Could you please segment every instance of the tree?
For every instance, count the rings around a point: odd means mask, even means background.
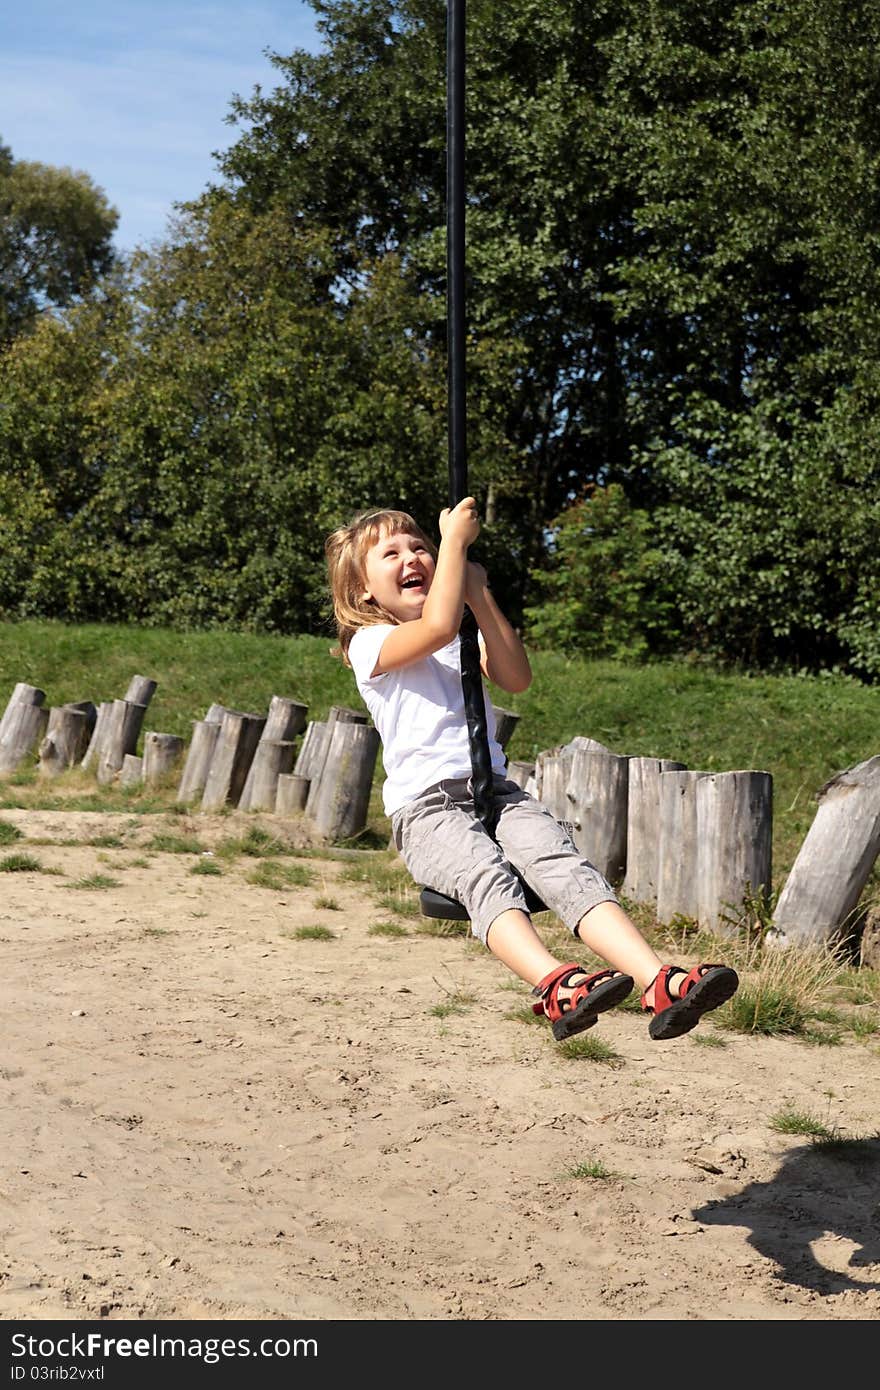
[[[67,305],[88,291],[99,276],[109,270],[113,260],[111,239],[119,218],[102,193],[85,173],[14,159],[8,147],[0,146],[0,348],[32,324],[41,310]]]

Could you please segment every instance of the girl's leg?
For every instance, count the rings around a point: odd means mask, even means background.
[[[546,947],[538,935],[527,913],[514,909],[500,913],[490,926],[486,943],[492,953],[524,981],[533,986],[561,964]]]
[[[492,953],[522,979],[533,987],[563,963],[548,950],[537,933],[527,913],[514,909],[503,912],[496,917],[489,929],[486,943]],[[563,1000],[567,997],[589,972],[571,976],[568,988],[563,988],[558,992]],[[619,968],[625,975],[631,973],[606,956],[614,968]]]
[[[653,983],[663,963],[646,941],[622,908],[615,902],[603,902],[590,909],[578,922],[575,933],[584,944],[615,968],[632,976],[642,992],[647,990],[646,1001],[649,1007],[653,1007]],[[677,976],[670,981],[670,994],[677,995]]]

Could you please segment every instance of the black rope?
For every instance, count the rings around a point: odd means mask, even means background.
[[[465,0],[447,0],[447,262],[449,507],[453,507],[468,494],[467,467],[465,229]],[[465,605],[460,631],[461,673],[471,758],[473,795],[476,816],[491,834],[495,827],[495,814],[491,760],[476,618]]]

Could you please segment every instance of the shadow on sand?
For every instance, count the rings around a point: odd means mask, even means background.
[[[693,1212],[694,1219],[708,1225],[727,1225],[752,1228],[748,1241],[759,1253],[777,1264],[780,1279],[823,1295],[880,1289],[880,1280],[855,1279],[846,1271],[877,1266],[880,1273],[880,1135],[865,1139],[816,1142],[788,1153],[772,1181],[752,1183],[735,1196],[714,1200]],[[812,1246],[822,1241],[822,1257],[828,1257],[837,1268],[829,1268],[815,1256]],[[834,1251],[833,1241],[851,1242],[856,1248],[847,1256],[845,1250]]]

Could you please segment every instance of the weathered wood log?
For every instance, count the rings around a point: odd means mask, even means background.
[[[108,701],[99,703],[95,722],[93,726],[89,743],[86,751],[82,759],[81,766],[85,770],[96,766],[103,746],[112,712],[113,702]]]
[[[105,734],[97,757],[96,774],[99,783],[105,785],[111,783],[117,776],[121,769],[125,755],[135,753],[147,706],[134,703],[126,699],[113,700],[107,720]]]
[[[572,836],[577,847],[610,883],[619,884],[625,872],[627,843],[628,757],[608,752],[598,752],[578,748],[573,755],[565,794],[571,809],[569,817],[573,827]]]
[[[193,722],[193,729],[176,797],[179,803],[190,802],[203,795],[220,728],[220,722],[227,708],[218,704],[211,704],[203,720]]]
[[[45,692],[24,682],[20,682],[15,685],[3,715],[0,719],[0,743],[4,738],[8,725],[15,716],[15,709],[21,705],[42,706],[46,697]]]
[[[685,770],[660,772],[659,809],[660,824],[657,881],[657,914],[659,922],[668,923],[677,915],[696,919],[699,910],[697,864],[696,784],[706,774],[700,771]]]
[[[306,810],[308,816],[315,818],[324,770],[329,751],[334,728],[337,723],[353,724],[366,726],[368,718],[367,713],[342,706],[335,705],[330,707],[326,724],[320,736],[320,742],[316,742],[313,765],[310,775],[310,787]]]
[[[127,690],[123,698],[133,704],[140,704],[147,708],[157,687],[157,681],[135,674],[131,679]]]
[[[504,708],[492,705],[495,719],[495,737],[501,748],[505,750],[520,718],[519,714]]]
[[[523,761],[508,761],[506,776],[508,780],[512,781],[522,788],[525,789],[535,773],[535,763]]]
[[[818,809],[781,893],[773,917],[773,928],[767,939],[778,945],[816,946],[829,943],[845,932],[880,850],[880,754],[842,772],[825,784],[817,794]]]
[[[32,754],[43,736],[48,722],[49,712],[41,703],[30,703],[20,700],[7,710],[8,718],[4,718],[5,725],[0,741],[0,774],[10,773],[16,770],[25,759]]]
[[[289,775],[293,766],[295,745],[293,740],[268,740],[261,738],[252,761],[245,789],[248,798],[246,806],[244,791],[239,802],[239,809],[276,811],[278,783],[280,775]]]
[[[290,814],[304,811],[307,800],[310,780],[293,772],[279,774],[277,782],[276,801],[275,809],[278,814]]]
[[[175,735],[146,730],[144,735],[142,765],[142,780],[148,785],[154,785],[173,770],[182,757],[185,745],[184,739]]]
[[[327,726],[326,721],[310,721],[305,731],[294,767],[294,773],[310,781],[318,765],[318,754],[323,745],[323,740]]]
[[[539,789],[539,798],[548,808],[557,820],[566,825],[571,825],[571,805],[568,799],[568,785],[574,757],[574,752],[566,752],[561,749],[554,752],[548,751],[537,754],[535,779]]]
[[[270,810],[275,809],[276,786],[269,787],[266,778],[272,766],[277,766],[279,772],[289,773],[293,764],[286,765],[286,757],[280,763],[274,753],[261,756],[259,745],[239,800],[239,810],[257,809]],[[265,726],[260,742],[273,745],[289,743],[293,748],[293,740],[305,728],[307,707],[286,697],[272,696]],[[259,774],[262,779],[259,807],[253,801],[254,779]]]
[[[365,826],[375,765],[380,743],[378,731],[365,723],[337,719],[332,726],[314,817],[316,832],[329,841],[343,840],[358,834]]]
[[[126,754],[123,759],[123,763],[119,773],[119,785],[130,787],[140,784],[143,780],[143,758],[132,754]]]
[[[685,770],[685,765],[674,760],[632,756],[629,760],[628,781],[626,869],[621,891],[632,901],[657,906],[660,827],[660,772]]]
[[[700,926],[718,935],[737,935],[747,898],[767,895],[771,885],[772,827],[772,776],[766,771],[738,770],[719,773],[706,773],[696,782],[697,888],[697,916]]]
[[[194,721],[192,734],[176,798],[179,803],[185,803],[203,795],[212,758],[220,730],[220,721],[206,720]]]
[[[68,704],[50,709],[45,735],[39,747],[40,773],[46,776],[55,776],[72,767],[81,760],[88,746],[90,735],[96,719],[96,708],[90,701],[76,704]]]
[[[227,709],[223,714],[206,781],[201,804],[203,811],[217,811],[226,805],[237,806],[253,756],[266,722],[266,717]]]
[[[560,758],[567,759],[570,772],[570,760],[577,749],[606,753],[611,751],[604,745],[587,737],[577,736],[566,744],[541,751],[537,755],[534,774],[527,789],[539,800],[544,801],[543,790],[544,769],[548,762]],[[560,778],[563,774],[558,766],[554,766],[551,774],[552,786],[550,793],[554,803],[559,802],[563,811],[567,810],[567,805],[564,800],[564,791],[560,791],[558,785]],[[567,780],[568,770],[564,774]]]

